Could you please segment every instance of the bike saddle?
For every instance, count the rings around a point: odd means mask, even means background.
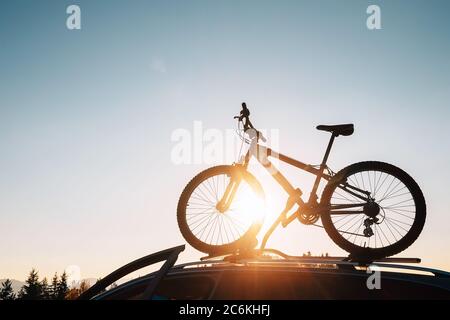
[[[325,131],[333,133],[336,137],[340,135],[345,136],[349,136],[353,134],[354,130],[354,125],[352,124],[342,124],[338,125],[319,125],[316,127],[318,130]]]

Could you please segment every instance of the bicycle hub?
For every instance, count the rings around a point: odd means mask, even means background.
[[[379,214],[380,210],[380,209],[379,205],[375,202],[369,202],[365,204],[363,208],[364,214],[368,216],[369,217],[374,218]]]

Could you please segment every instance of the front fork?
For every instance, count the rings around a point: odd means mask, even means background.
[[[216,209],[221,213],[222,213],[226,212],[229,208],[233,200],[237,190],[239,187],[242,178],[240,177],[237,178],[235,182],[234,179],[235,178],[231,177],[229,182],[222,197],[218,202],[216,206]]]

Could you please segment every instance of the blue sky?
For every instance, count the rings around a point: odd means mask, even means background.
[[[247,100],[255,126],[280,130],[280,148],[285,153],[312,164],[320,161],[328,136],[313,129],[319,123],[355,122],[355,135],[337,140],[329,165],[336,170],[352,162],[375,159],[393,163],[405,169],[419,182],[427,199],[428,219],[420,239],[402,255],[422,256],[425,264],[450,269],[448,197],[449,162],[450,38],[449,1],[55,1],[49,1],[2,1],[0,13],[0,227],[2,231],[0,246],[0,278],[24,279],[31,266],[48,276],[71,265],[79,265],[84,277],[98,277],[136,257],[183,242],[176,223],[176,202],[184,186],[192,176],[207,165],[174,165],[170,158],[172,148],[171,133],[178,128],[192,129],[194,120],[201,120],[205,128],[227,129],[235,126],[232,118],[239,110],[240,102]],[[343,254],[321,230],[294,225],[274,235],[272,245],[294,254],[305,252]],[[66,28],[66,6],[78,3],[82,14],[82,29],[71,31]],[[381,6],[382,29],[371,31],[366,28],[366,8],[370,3]],[[311,182],[287,167],[286,174],[307,193]],[[261,176],[274,198],[282,209],[284,196],[265,177]],[[197,259],[201,254],[189,249],[182,259]]]

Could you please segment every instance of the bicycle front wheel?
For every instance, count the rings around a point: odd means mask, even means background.
[[[226,253],[235,251],[243,246],[246,241],[256,240],[256,235],[261,227],[264,214],[264,194],[261,186],[254,176],[239,166],[222,165],[210,168],[197,175],[187,184],[180,197],[177,209],[177,217],[179,228],[186,241],[196,249],[209,254]]]

